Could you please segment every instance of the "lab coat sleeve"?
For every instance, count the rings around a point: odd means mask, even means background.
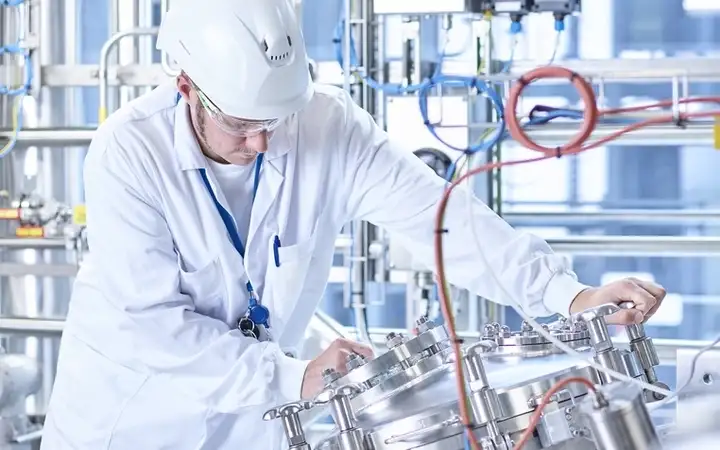
[[[467,195],[468,190],[457,188],[453,193],[446,209],[444,228],[448,230],[444,235],[443,243],[445,271],[449,282],[495,302],[509,304],[502,291],[483,263],[482,252],[507,291],[521,304],[527,313],[536,316],[546,316],[556,313],[568,316],[570,304],[577,294],[588,287],[578,282],[564,257],[554,254],[546,242],[535,236],[515,230],[476,197]],[[346,177],[348,181],[348,219],[365,220],[385,229],[409,251],[417,261],[429,269],[435,271],[435,255],[434,244],[438,206],[446,187],[446,182],[412,153],[412,149],[403,148],[374,123],[373,118],[345,95],[341,101],[344,107],[345,119],[342,128],[340,147],[344,150]],[[478,244],[473,236],[472,227],[478,237]]]
[[[160,207],[160,190],[155,188],[159,176],[153,176],[152,164],[124,149],[115,138],[96,137],[87,156],[84,170],[88,219],[89,263],[99,280],[96,284],[104,300],[111,304],[110,313],[121,315],[120,324],[108,338],[114,341],[110,348],[124,343],[125,360],[116,362],[138,368],[177,387],[178,395],[184,395],[217,412],[234,413],[245,407],[279,403],[300,398],[302,381],[307,362],[287,357],[275,343],[259,342],[246,337],[223,322],[196,312],[192,298],[180,292],[179,265],[171,234]]]

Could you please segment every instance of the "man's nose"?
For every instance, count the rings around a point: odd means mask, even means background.
[[[246,147],[256,152],[263,153],[267,152],[269,139],[267,131],[262,132],[257,134],[246,138]]]

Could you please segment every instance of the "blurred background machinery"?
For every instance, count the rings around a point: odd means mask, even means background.
[[[720,76],[720,5],[704,0],[604,0],[580,1],[390,0],[296,0],[316,81],[344,87],[384,127],[444,178],[452,179],[485,162],[520,158],[530,152],[510,140],[486,149],[482,139],[497,128],[498,113],[491,102],[462,85],[427,90],[426,80],[439,75],[476,75],[494,84],[504,97],[512,81],[530,69],[551,63],[568,67],[593,81],[602,106],[619,107],[716,92]],[[53,380],[58,345],[73,279],[85,251],[82,164],[86,148],[98,123],[114,110],[177,73],[173,63],[154,49],[154,35],[170,0],[7,0],[0,3],[0,149],[0,336],[7,355],[25,355],[37,363],[41,374],[37,389],[27,391],[26,414],[33,422],[44,414]],[[657,350],[656,377],[674,389],[687,378],[699,390],[712,387],[719,376],[712,363],[713,351],[706,352],[691,375],[689,360],[720,331],[720,280],[718,276],[720,205],[716,175],[720,131],[714,120],[652,127],[575,158],[564,158],[511,169],[499,169],[473,179],[473,190],[515,227],[538,234],[570,259],[581,280],[593,285],[629,275],[659,281],[671,291],[664,307],[644,328]],[[305,355],[311,356],[338,335],[357,337],[384,348],[386,335],[406,333],[422,315],[442,325],[434,276],[413,261],[406,249],[367,223],[348,224],[337,244],[335,264],[321,310],[313,320]],[[523,320],[513,311],[457,289],[452,297],[460,336],[471,342],[482,338],[485,324],[498,323],[519,331]],[[579,96],[566,82],[550,80],[531,87],[520,102],[526,113],[537,103],[565,109],[578,108]],[[565,142],[578,130],[571,119],[528,127],[534,140],[550,146]],[[610,334],[619,347],[631,349],[633,338],[611,327]],[[617,131],[618,124],[599,125],[595,138]],[[657,412],[673,419],[675,410]]]

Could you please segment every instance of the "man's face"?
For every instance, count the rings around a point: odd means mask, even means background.
[[[252,163],[256,158],[258,153],[263,153],[267,151],[269,138],[278,121],[265,121],[261,122],[241,119],[227,116],[220,112],[186,76],[180,75],[178,79],[178,88],[188,103],[195,133],[204,152],[213,159],[237,165],[246,165]]]

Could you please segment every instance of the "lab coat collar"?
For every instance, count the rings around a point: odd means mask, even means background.
[[[187,104],[182,97],[175,108],[174,127],[174,146],[177,156],[180,170],[184,171],[198,169],[207,169],[207,161],[202,153],[193,131],[188,112]],[[285,124],[276,129],[269,142],[269,146],[268,150],[265,154],[265,161],[269,162],[285,156],[292,148],[291,142],[292,142],[289,130],[296,127],[297,118],[295,117],[287,120]],[[277,166],[274,168],[278,169],[281,167]]]

